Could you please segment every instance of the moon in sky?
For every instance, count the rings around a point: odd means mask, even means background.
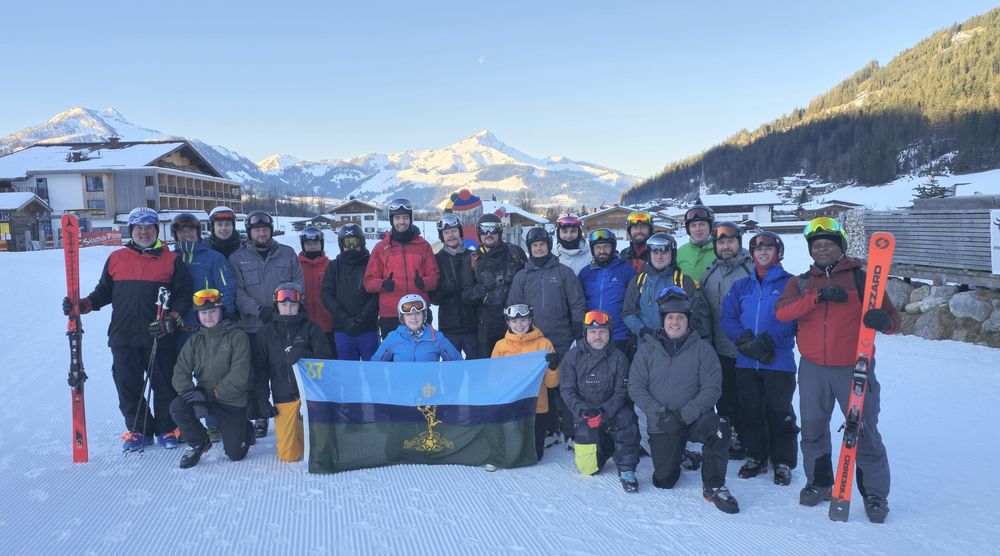
[[[486,60],[486,57],[482,55],[480,57],[479,55],[478,62],[480,64],[484,64]]]

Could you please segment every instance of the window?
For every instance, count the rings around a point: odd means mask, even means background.
[[[98,176],[86,176],[86,190],[89,192],[104,191],[104,187],[103,176],[96,175]]]
[[[605,225],[609,223],[609,220],[605,219],[599,219],[598,221],[598,225]]]
[[[90,209],[101,210],[105,210],[105,200],[87,200],[87,208]]]
[[[371,227],[368,227],[364,228],[365,233],[375,233],[375,228]]]
[[[364,220],[369,221],[376,219],[375,218],[375,217],[376,216],[368,214],[370,215],[364,215]]]
[[[47,184],[47,178],[36,178],[36,195],[47,202],[49,201],[49,196]]]
[[[154,185],[154,181],[153,176],[145,176],[145,186],[148,187],[153,187]]]

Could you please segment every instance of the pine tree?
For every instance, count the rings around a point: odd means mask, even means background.
[[[919,199],[938,198],[944,197],[948,193],[948,189],[939,183],[938,178],[940,174],[932,171],[928,175],[928,182],[917,185],[914,189],[914,197]]]

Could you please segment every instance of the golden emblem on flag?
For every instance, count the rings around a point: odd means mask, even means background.
[[[408,440],[404,441],[404,448],[416,450],[422,452],[437,452],[455,447],[453,443],[438,432],[434,432],[434,428],[442,423],[436,416],[438,406],[421,403],[434,396],[437,388],[427,383],[422,390],[423,397],[418,397],[416,408],[424,417],[427,422],[427,430]]]

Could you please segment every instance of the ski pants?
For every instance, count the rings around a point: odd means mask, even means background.
[[[742,425],[741,439],[749,457],[761,462],[767,462],[769,458],[774,465],[785,464],[794,469],[797,465],[798,453],[797,438],[799,429],[796,423],[796,416],[792,403],[793,394],[795,389],[795,372],[738,368],[736,374],[740,413],[739,421]]]
[[[479,321],[478,336],[478,345],[479,351],[485,359],[491,356],[496,343],[505,336],[507,329],[506,324],[503,318],[503,307],[494,305],[483,305],[478,308]],[[495,315],[491,314],[495,311]]]
[[[675,485],[681,474],[681,461],[684,455],[684,449],[687,441],[703,443],[703,462],[701,468],[703,486],[715,488],[724,486],[728,459],[729,440],[731,433],[730,427],[721,421],[715,413],[711,411],[702,415],[683,432],[679,435],[660,433],[649,434],[650,453],[654,468],[653,475],[653,484],[658,488],[670,489]]]
[[[377,349],[380,343],[379,332],[374,330],[354,335],[343,332],[334,332],[335,340],[337,347],[336,353],[339,360],[360,361],[369,361]]]
[[[718,358],[720,362],[722,371],[722,389],[720,398],[716,404],[717,414],[729,422],[743,443],[743,428],[740,418],[740,403],[737,390],[737,381],[736,358],[719,355]]]
[[[331,359],[338,360],[338,353],[337,346],[335,338],[335,332],[332,331],[324,333],[327,338],[328,344],[332,355]]]
[[[294,462],[302,459],[304,450],[304,430],[303,419],[300,411],[301,403],[300,399],[288,402],[274,403],[278,413],[274,418],[274,426],[277,443],[277,451],[279,460],[286,462]]]
[[[840,407],[842,417],[848,405],[852,381],[853,366],[823,366],[801,358],[798,375],[799,387],[800,411],[802,421],[801,446],[805,474],[809,484],[823,487],[832,486],[834,481],[832,455],[830,423],[835,400]],[[890,490],[890,471],[886,450],[877,426],[880,409],[880,385],[875,375],[875,360],[868,374],[868,390],[865,395],[861,421],[861,433],[856,456],[856,482],[863,497],[872,494],[887,498]]]
[[[577,466],[583,474],[593,474],[601,469],[609,457],[613,458],[618,471],[626,470],[635,471],[639,457],[639,429],[637,417],[631,406],[625,405],[613,416],[603,418],[598,428],[591,428],[586,421],[577,418],[575,424],[575,445]],[[580,461],[584,453],[588,453],[587,461]],[[594,447],[592,451],[585,448]]]
[[[478,331],[462,332],[440,331],[453,345],[460,353],[464,352],[464,356],[465,360],[470,360],[482,358],[479,348],[479,336]]]
[[[247,454],[253,434],[253,428],[246,416],[246,408],[228,405],[216,402],[210,402],[206,404],[210,415],[218,424],[224,450],[228,458],[232,461],[242,460]],[[208,440],[207,430],[196,416],[192,408],[183,398],[176,397],[170,406],[171,414],[183,432],[189,445],[196,446],[201,444]]]
[[[119,407],[128,430],[134,432],[139,432],[148,439],[153,434],[162,435],[176,428],[170,414],[170,405],[176,396],[171,380],[177,356],[174,337],[169,335],[157,339],[157,353],[150,371],[150,379],[153,397],[153,412],[151,413],[144,396],[145,376],[150,360],[152,346],[142,347],[112,347],[112,372],[119,399]]]

